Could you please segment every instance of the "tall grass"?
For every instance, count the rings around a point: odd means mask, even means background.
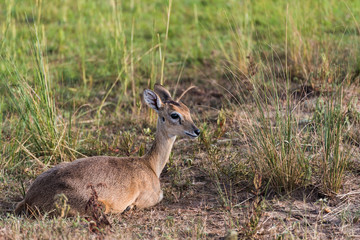
[[[169,0],[169,4],[167,14],[167,19],[166,30],[165,34],[164,47],[162,52],[161,61],[161,69],[160,84],[162,84],[163,85],[165,80],[164,77],[165,60],[167,47],[168,37],[169,28],[170,24],[171,10],[172,4],[172,0]]]
[[[31,46],[35,68],[32,77],[32,83],[29,79],[29,76],[23,76],[18,70],[14,62],[5,59],[8,73],[7,77],[12,80],[7,85],[8,92],[12,101],[12,110],[19,118],[18,127],[23,128],[23,132],[18,131],[17,141],[20,148],[27,155],[41,165],[49,163],[54,163],[63,161],[73,157],[75,151],[73,148],[77,145],[72,141],[71,131],[68,130],[68,123],[64,120],[56,107],[53,92],[52,82],[49,73],[48,65],[42,51],[38,33],[35,27],[35,37],[36,41]]]
[[[256,109],[245,109],[247,117],[246,123],[243,127],[242,131],[247,140],[249,149],[248,155],[252,171],[257,174],[260,174],[264,180],[279,192],[285,191],[289,192],[300,186],[306,186],[311,175],[309,155],[306,152],[306,141],[299,130],[298,125],[299,120],[295,114],[298,106],[291,99],[290,95],[281,96],[275,81],[275,76],[272,77],[272,87],[264,88],[254,83],[254,90],[252,97],[256,104]]]
[[[238,91],[236,98],[241,100],[239,108],[246,116],[246,120],[241,120],[241,132],[247,141],[249,165],[253,175],[260,174],[267,185],[280,192],[291,192],[297,188],[319,183],[315,180],[320,178],[320,190],[326,194],[338,193],[342,185],[344,171],[349,160],[350,156],[343,141],[344,135],[344,113],[342,109],[343,94],[335,89],[346,87],[346,83],[353,78],[349,72],[356,74],[356,68],[346,69],[347,75],[339,68],[339,61],[343,61],[340,66],[348,65],[357,59],[354,55],[345,60],[341,55],[343,39],[337,39],[326,34],[318,38],[314,37],[326,29],[329,19],[318,23],[314,22],[318,14],[323,15],[321,7],[328,8],[327,3],[308,3],[300,5],[292,1],[282,5],[281,18],[275,20],[282,26],[277,28],[270,25],[268,30],[270,34],[278,33],[280,37],[266,45],[255,46],[251,44],[260,35],[255,26],[260,18],[251,12],[244,18],[238,16],[230,18],[229,25],[234,38],[230,40],[230,55],[222,42],[218,41],[217,46],[222,52],[225,60],[225,72],[228,73]],[[324,95],[325,101],[322,112],[312,109],[314,116],[311,120],[305,119],[301,111],[308,96],[297,96],[292,92],[300,86],[312,86],[315,92],[334,92],[332,97]],[[312,128],[302,122],[307,122],[317,126]],[[249,107],[249,103],[254,103],[256,107]],[[348,43],[356,48],[357,43]],[[357,25],[356,18],[352,24]],[[269,13],[275,9],[268,9]],[[319,86],[317,91],[315,86]]]
[[[277,81],[276,75],[271,74],[271,68],[259,67],[259,72],[250,78],[253,88],[250,99],[243,96],[239,96],[243,105],[239,105],[239,111],[243,112],[245,118],[241,120],[240,132],[247,142],[249,168],[253,176],[260,175],[267,185],[279,192],[291,192],[296,189],[310,185],[319,186],[320,191],[328,195],[332,195],[341,191],[345,171],[351,156],[348,145],[344,140],[349,127],[346,117],[349,107],[343,104],[343,83],[339,85],[329,84],[325,86],[326,91],[318,100],[312,111],[312,118],[307,119],[301,111],[305,104],[309,104],[291,93],[289,86],[284,80]],[[271,77],[271,83],[266,83],[265,79]],[[253,101],[255,105],[249,105],[248,101]]]
[[[335,96],[331,96],[330,100],[326,103],[320,99],[317,103],[313,118],[313,123],[315,127],[318,139],[316,146],[317,146],[319,166],[320,180],[322,191],[330,195],[338,193],[342,187],[344,171],[346,170],[351,154],[349,147],[345,145],[344,138],[347,123],[346,123],[345,118],[347,109],[344,110],[342,104],[342,87]]]

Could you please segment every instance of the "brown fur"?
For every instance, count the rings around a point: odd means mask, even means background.
[[[104,156],[98,156],[79,159],[70,163],[60,164],[46,171],[37,177],[27,192],[24,200],[17,204],[15,212],[19,213],[24,211],[32,213],[39,211],[42,212],[54,211],[54,202],[57,195],[64,194],[68,199],[68,203],[71,209],[69,215],[78,213],[85,214],[85,207],[92,194],[92,189],[88,186],[93,186],[98,196],[98,200],[104,204],[106,213],[121,213],[126,209],[135,207],[140,208],[150,207],[161,201],[163,195],[160,185],[159,177],[169,157],[174,142],[177,135],[188,136],[185,132],[189,133],[194,137],[198,136],[199,131],[194,125],[190,115],[189,110],[183,103],[179,102],[173,103],[169,92],[160,85],[155,85],[155,93],[148,89],[144,93],[148,105],[156,110],[159,115],[155,140],[152,147],[148,153],[141,157],[125,157],[121,158]],[[171,113],[177,112],[183,118],[175,120],[171,118]]]

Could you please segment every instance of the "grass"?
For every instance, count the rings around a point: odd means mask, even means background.
[[[322,154],[320,161],[320,167],[322,170],[322,186],[325,192],[333,192],[338,193],[341,188],[343,179],[344,170],[346,169],[350,155],[350,150],[346,147],[343,146],[344,140],[343,141],[346,125],[345,118],[345,114],[342,109],[342,105],[341,92],[340,94],[340,102],[337,102],[336,99],[331,98],[329,104],[324,104],[320,102],[317,107],[317,110],[314,115],[314,119],[317,125],[318,130],[322,145],[320,146]],[[319,112],[323,112],[321,116],[319,120]],[[342,92],[342,89],[338,90]]]
[[[7,68],[10,82],[6,86],[8,92],[12,103],[14,114],[18,115],[20,120],[20,126],[24,135],[19,136],[18,142],[24,152],[37,161],[40,165],[50,162],[55,163],[60,160],[61,161],[66,160],[67,156],[74,157],[73,152],[69,145],[76,146],[75,142],[69,142],[71,131],[67,124],[57,112],[55,105],[51,83],[48,72],[47,66],[43,58],[38,38],[34,45],[32,51],[36,65],[36,69],[34,69],[33,87],[26,81],[24,76],[21,76],[14,64],[9,62]],[[68,124],[71,126],[71,119]],[[42,156],[45,159],[39,160]]]
[[[360,110],[357,98],[359,92],[360,48],[358,39],[360,34],[360,4],[356,1],[231,1],[98,1],[48,1],[6,0],[0,3],[0,192],[0,235],[8,238],[91,237],[97,236],[130,238],[212,238],[225,236],[228,231],[246,239],[271,238],[356,238],[360,234],[355,226],[359,221],[359,149]],[[150,88],[157,82],[162,83],[178,96],[190,85],[197,85],[182,99],[189,107],[202,131],[199,141],[177,140],[170,161],[161,178],[165,195],[163,202],[156,207],[119,216],[109,216],[112,227],[104,227],[94,234],[92,221],[81,218],[66,219],[43,216],[36,220],[12,215],[11,210],[35,177],[55,164],[84,156],[103,155],[119,156],[141,155],[148,149],[155,130],[155,114],[142,105],[140,95],[145,88]]]

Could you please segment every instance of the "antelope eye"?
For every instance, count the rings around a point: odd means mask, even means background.
[[[173,113],[170,115],[172,119],[178,119],[179,117],[180,116],[176,113]]]

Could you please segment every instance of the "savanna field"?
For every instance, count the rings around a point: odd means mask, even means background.
[[[1,0],[0,8],[0,239],[238,239],[360,239],[360,1],[280,0],[235,1],[231,0],[171,0],[167,1],[67,0]],[[141,156],[150,149],[156,128],[157,114],[144,103],[142,96],[144,89],[152,89],[155,83],[162,83],[175,97],[181,96],[186,89],[194,85],[181,99],[190,109],[194,122],[202,130],[198,139],[178,138],[160,178],[164,199],[156,206],[142,210],[135,209],[121,214],[109,214],[106,221],[95,216],[65,218],[62,213],[67,207],[65,202],[56,206],[60,216],[39,215],[35,217],[14,214],[15,204],[22,200],[28,188],[38,175],[59,163],[70,162],[85,156]]]

